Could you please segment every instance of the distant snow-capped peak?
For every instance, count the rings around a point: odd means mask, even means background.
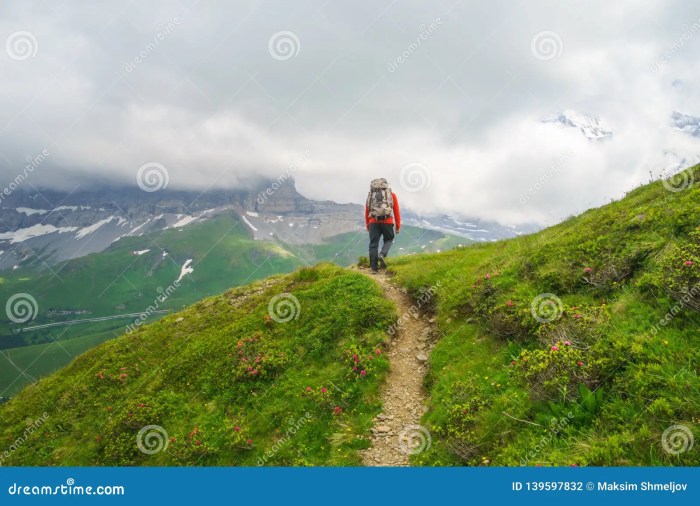
[[[552,115],[544,118],[541,122],[548,123],[558,123],[567,127],[575,128],[579,129],[586,138],[593,140],[602,140],[613,136],[613,130],[608,127],[597,117],[567,109],[558,114]]]
[[[700,118],[698,117],[683,114],[677,111],[673,111],[671,118],[671,124],[674,128],[694,137],[700,137]]]
[[[454,214],[419,214],[404,208],[402,212],[402,221],[406,224],[460,236],[476,241],[490,241],[508,238],[527,233],[534,232],[542,228],[535,224],[527,224],[516,226],[505,225],[491,220],[485,220],[475,217],[467,217]]]

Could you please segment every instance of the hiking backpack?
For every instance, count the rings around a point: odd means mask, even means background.
[[[367,199],[367,208],[370,216],[380,220],[388,218],[392,214],[393,208],[393,203],[392,192],[386,179],[381,178],[371,180],[369,193]]]

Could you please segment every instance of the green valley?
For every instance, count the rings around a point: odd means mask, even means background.
[[[350,265],[359,255],[366,254],[366,233],[342,233],[323,244],[299,246],[272,241],[253,240],[247,227],[233,211],[203,222],[180,228],[162,230],[155,234],[122,238],[106,250],[38,270],[36,265],[2,273],[0,291],[3,301],[18,293],[28,294],[36,300],[38,310],[33,321],[18,325],[7,319],[0,322],[0,396],[11,396],[33,381],[67,364],[80,353],[121,334],[144,312],[148,322],[161,317],[167,312],[176,311],[205,297],[221,293],[229,288],[325,260],[331,260],[340,265]],[[411,226],[402,229],[400,249],[396,248],[398,255],[443,249],[469,240]],[[103,321],[87,321],[70,325],[60,325],[32,330],[28,327],[124,314],[135,315]],[[193,272],[183,276],[179,287],[173,288],[185,262],[190,259]],[[148,307],[157,307],[159,313],[148,311]]]
[[[357,271],[326,263],[275,276],[206,299],[82,354],[67,367],[33,384],[0,407],[1,439],[6,447],[23,434],[28,420],[42,419],[16,450],[5,457],[4,465],[357,465],[383,406],[380,392],[390,365],[391,335],[404,318],[423,318],[434,327],[429,339],[426,381],[427,409],[420,422],[432,443],[410,457],[413,465],[526,466],[580,466],[699,465],[700,455],[691,440],[700,427],[700,403],[698,311],[700,304],[700,165],[689,171],[688,186],[678,189],[659,180],[629,192],[626,197],[535,234],[518,238],[390,259],[389,276],[421,309],[409,315],[399,313],[375,282]],[[144,451],[145,427],[161,452]]]

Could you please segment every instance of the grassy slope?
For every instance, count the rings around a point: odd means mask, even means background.
[[[237,224],[233,215],[223,215],[207,222],[182,230],[166,230],[150,238],[143,237],[123,238],[106,251],[68,262],[54,269],[58,276],[45,271],[39,274],[24,269],[6,274],[0,289],[4,301],[13,293],[29,293],[38,301],[39,313],[33,324],[144,311],[160,295],[159,288],[165,290],[179,276],[182,264],[189,258],[194,259],[194,273],[184,278],[179,289],[160,305],[160,309],[176,310],[215,293],[220,293],[228,288],[277,273],[291,271],[302,262],[271,244],[250,239],[244,225]],[[5,396],[14,394],[31,381],[31,377],[41,377],[69,363],[72,358],[98,344],[123,333],[127,324],[134,322],[132,318],[49,328],[18,334],[10,334],[13,327],[8,320],[0,322],[0,334],[5,334],[3,353],[0,358],[0,390]],[[76,310],[85,308],[90,314],[48,317],[46,312],[52,308]],[[132,256],[132,250],[152,249],[142,256]],[[29,375],[20,376],[17,367],[23,371],[30,366]],[[163,259],[159,246],[170,253]],[[35,344],[26,349],[26,344]]]
[[[57,275],[46,271],[38,275],[30,269],[7,272],[0,280],[0,300],[5,300],[12,294],[22,292],[31,294],[38,301],[39,315],[33,324],[144,311],[159,294],[158,288],[165,289],[179,276],[182,264],[189,258],[193,259],[194,273],[185,278],[180,288],[161,305],[161,309],[176,310],[229,288],[324,260],[332,260],[341,265],[348,265],[361,254],[366,254],[367,240],[365,233],[340,234],[321,245],[298,248],[289,246],[285,249],[272,243],[252,240],[245,225],[239,224],[235,213],[227,213],[200,224],[194,224],[179,230],[165,230],[149,236],[123,238],[106,251],[77,259],[53,268]],[[67,364],[79,354],[124,332],[126,325],[133,322],[133,318],[56,327],[18,334],[10,334],[12,327],[8,321],[0,321],[0,350],[0,395],[13,395],[35,378],[44,376]],[[439,233],[406,226],[393,253],[414,253],[422,250],[433,251],[467,240]],[[45,312],[51,308],[66,309],[87,309],[91,314],[48,317]],[[142,256],[134,256],[131,251],[152,250]],[[170,254],[163,259],[160,248]],[[156,313],[149,320],[162,316]]]
[[[405,225],[395,239],[395,243],[390,252],[390,256],[400,256],[426,252],[445,251],[457,246],[472,243],[469,239],[453,235],[448,235],[441,232]],[[336,236],[330,241],[320,245],[313,245],[312,256],[318,260],[329,260],[343,266],[347,266],[353,264],[359,256],[367,256],[367,234],[363,232],[357,233],[351,232]]]
[[[625,199],[575,217],[538,234],[444,253],[399,259],[391,263],[398,281],[414,293],[439,283],[436,300],[431,301],[442,336],[430,357],[431,371],[427,381],[431,408],[422,421],[433,433],[432,449],[413,458],[418,464],[527,465],[700,465],[700,453],[697,449],[676,455],[663,451],[662,434],[669,427],[678,423],[700,435],[700,401],[698,317],[687,305],[700,306],[694,297],[686,306],[678,302],[700,279],[700,183],[700,168],[694,168],[695,184],[682,192],[669,192],[658,182],[631,191]],[[562,306],[546,306],[544,316],[558,316],[543,324],[534,319],[530,304],[538,294],[553,293],[561,299]],[[578,390],[580,383],[598,394],[598,399]],[[676,315],[660,326],[668,311]]]
[[[174,292],[165,307],[179,308],[214,293],[219,293],[232,286],[285,270],[289,271],[298,265],[290,254],[273,248],[271,244],[250,239],[245,225],[239,224],[234,214],[225,214],[203,223],[179,230],[165,230],[150,236],[122,238],[104,252],[90,255],[67,262],[54,268],[57,275],[44,271],[38,274],[30,270],[4,273],[3,293],[27,292],[32,294],[39,304],[39,316],[34,323],[44,323],[67,320],[73,317],[58,316],[51,319],[44,314],[51,308],[70,309],[90,309],[92,317],[141,311],[151,303],[159,287],[166,288],[179,276],[182,264],[189,258],[193,259],[194,273],[187,278],[186,288]],[[141,256],[133,256],[132,250],[151,249]],[[3,322],[0,331],[9,332],[8,322]],[[160,248],[168,251],[169,255],[163,259]],[[63,336],[74,337],[74,333],[70,332]]]
[[[369,444],[366,435],[373,416],[379,412],[378,387],[389,365],[376,350],[384,347],[385,329],[395,318],[395,308],[382,297],[381,289],[363,276],[327,263],[283,276],[279,276],[206,299],[185,310],[102,345],[80,356],[68,367],[31,386],[0,408],[0,445],[5,449],[24,432],[27,418],[35,420],[46,412],[49,418],[4,461],[4,465],[255,465],[259,463],[286,465],[348,465],[360,463],[357,450]],[[139,451],[136,438],[141,428],[153,424],[164,427],[170,440],[167,450],[150,456]],[[273,296],[291,291],[298,301],[297,318],[279,323],[269,317],[268,304]],[[355,352],[367,376],[352,370]],[[343,412],[334,414],[337,405]]]
[[[102,343],[110,337],[112,333],[107,333],[109,337],[102,334],[95,334],[78,337],[64,341],[27,346],[3,350],[3,354],[0,358],[0,384],[5,392],[3,396],[7,398],[27,385],[48,374],[66,365],[80,354]]]
[[[431,301],[442,337],[431,354],[428,381],[430,408],[423,421],[434,437],[431,450],[414,456],[415,464],[524,465],[699,465],[698,449],[674,455],[663,450],[662,433],[677,423],[698,434],[700,420],[699,341],[695,308],[700,308],[700,299],[682,297],[700,281],[700,168],[696,168],[692,188],[673,193],[656,183],[632,191],[624,200],[585,213],[535,235],[441,253],[392,259],[396,280],[415,294],[438,283],[437,297]],[[366,380],[356,380],[344,352],[361,336],[364,361],[379,343],[393,314],[376,287],[362,277],[328,265],[210,298],[186,310],[181,324],[172,315],[133,335],[100,346],[0,408],[5,445],[22,433],[26,417],[37,418],[48,406],[55,406],[42,430],[10,457],[9,463],[253,464],[284,435],[281,428],[319,405],[305,395],[305,386],[338,388],[345,393],[344,413],[339,420],[330,413],[339,400],[322,401],[305,428],[274,452],[269,464],[357,464],[356,449],[368,443],[362,438],[379,406],[375,393],[387,365],[381,355],[372,362]],[[252,336],[262,332],[261,353],[275,357],[281,349],[299,362],[271,363],[270,376],[251,378],[228,361],[238,339]],[[139,428],[150,422],[164,426],[175,440],[168,451],[146,458],[133,444]],[[264,321],[271,294],[292,291],[301,303],[300,319],[284,325]],[[533,314],[531,302],[546,292],[555,305]],[[228,302],[246,291],[252,292],[237,310]],[[538,322],[533,315],[554,316],[549,322]],[[165,366],[156,367],[163,354],[171,358]],[[121,367],[131,376],[120,381]],[[241,432],[234,432],[230,424],[240,424]],[[242,439],[253,438],[252,448]],[[368,290],[373,298],[361,299]]]

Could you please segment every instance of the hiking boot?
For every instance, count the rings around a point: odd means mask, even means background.
[[[384,269],[388,268],[387,267],[385,260],[383,255],[379,255],[378,258],[378,260],[379,268]]]
[[[373,268],[371,269],[370,270],[371,274],[378,274],[378,269]]]

